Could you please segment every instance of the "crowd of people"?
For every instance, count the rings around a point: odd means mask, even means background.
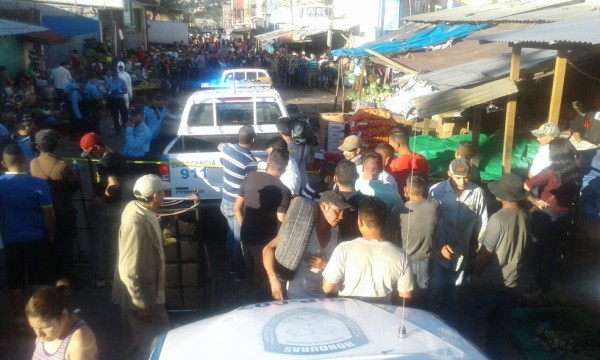
[[[303,148],[285,136],[290,120],[282,117],[277,124],[280,135],[270,141],[266,172],[256,173],[257,163],[250,151],[254,145],[255,135],[251,127],[242,127],[237,144],[221,144],[224,172],[224,199],[220,207],[229,224],[227,242],[229,271],[237,281],[252,281],[256,301],[327,297],[337,295],[375,303],[402,304],[432,311],[457,328],[494,358],[500,357],[506,341],[511,309],[518,286],[522,287],[524,268],[535,276],[535,282],[527,285],[522,292],[524,297],[532,298],[546,295],[552,288],[554,262],[558,247],[569,230],[581,183],[575,150],[568,139],[561,138],[556,125],[548,123],[533,131],[541,147],[527,179],[514,174],[505,174],[498,180],[483,186],[474,159],[476,155],[472,142],[461,142],[448,168],[447,179],[429,186],[427,159],[410,149],[408,135],[401,129],[393,130],[387,143],[380,144],[372,151],[365,153],[360,137],[349,135],[339,147],[345,158],[336,164],[323,164],[334,171],[321,171],[316,182],[301,181],[302,190],[298,193],[288,178],[300,179],[307,168],[297,157]],[[301,260],[293,272],[276,259],[279,247],[299,248]],[[496,213],[488,214],[488,201],[498,202]],[[306,229],[301,233],[287,232],[292,225]],[[312,212],[300,204],[306,201],[315,202]]]
[[[173,98],[181,92],[198,89],[201,82],[207,82],[220,78],[220,73],[227,68],[252,67],[269,69],[272,63],[277,62],[279,69],[286,69],[280,75],[281,81],[291,86],[312,88],[329,86],[333,81],[330,69],[330,61],[326,53],[317,58],[314,54],[280,51],[272,54],[256,48],[256,40],[248,37],[226,38],[218,34],[214,36],[207,36],[189,45],[181,43],[170,46],[132,49],[113,54],[108,41],[104,43],[94,42],[86,43],[81,55],[76,48],[59,66],[47,70],[41,60],[31,61],[30,69],[18,73],[14,79],[8,76],[6,68],[0,64],[0,105],[2,112],[2,122],[0,126],[0,145],[6,144],[11,136],[17,139],[29,161],[32,156],[30,135],[40,128],[57,125],[61,120],[67,123],[73,140],[88,132],[103,135],[99,125],[105,107],[109,111],[115,136],[124,133],[130,144],[124,154],[133,159],[148,158],[149,154],[156,155],[166,143],[159,134],[173,135],[180,106]],[[133,88],[141,83],[152,78],[159,82],[158,96],[151,95],[137,96]],[[137,106],[149,105],[143,109],[143,125],[135,120],[129,122],[129,115],[142,111]],[[147,144],[148,128],[152,134],[151,143]],[[140,142],[133,139],[144,138]]]
[[[388,141],[367,152],[359,136],[347,136],[339,148],[345,158],[337,163],[324,162],[316,179],[307,176],[314,158],[311,145],[296,142],[291,135],[294,122],[287,117],[277,120],[278,135],[267,142],[264,172],[252,153],[257,135],[251,125],[240,128],[237,143],[219,144],[224,175],[220,209],[227,222],[227,268],[237,282],[252,281],[254,291],[247,300],[258,301],[339,296],[355,298],[368,302],[405,305],[435,312],[494,357],[501,357],[511,309],[525,267],[536,276],[523,296],[543,297],[552,290],[555,254],[570,226],[582,182],[575,150],[556,125],[547,123],[532,132],[541,146],[526,179],[507,173],[497,181],[482,185],[472,142],[461,142],[448,166],[447,179],[431,184],[427,159],[410,148],[409,136],[402,128],[391,131]],[[116,58],[113,71],[96,61],[86,65],[75,50],[68,61],[50,72],[57,103],[69,105],[73,135],[86,155],[97,161],[92,178],[94,195],[89,208],[89,228],[94,284],[101,288],[112,282],[114,301],[120,303],[123,322],[130,345],[127,355],[147,358],[153,337],[168,329],[169,321],[165,308],[165,269],[162,233],[156,215],[168,186],[156,176],[148,175],[143,163],[164,148],[166,128],[176,117],[177,104],[168,101],[166,94],[186,82],[227,66],[264,67],[275,58],[269,54],[256,52],[252,40],[223,41],[219,38],[189,46],[179,45],[169,52],[133,50]],[[8,103],[2,105],[0,132],[3,165],[7,170],[0,178],[0,270],[6,269],[8,300],[16,327],[28,323],[37,336],[33,358],[71,358],[94,359],[99,355],[93,331],[72,311],[68,288],[79,280],[72,269],[75,213],[71,198],[80,185],[68,163],[56,156],[59,133],[48,129],[35,132],[35,121]],[[326,69],[328,57],[302,53],[276,54],[280,79],[291,87],[326,87],[332,80]],[[294,241],[278,230],[302,222],[306,229],[298,266],[285,276],[276,255],[278,247],[294,246]],[[131,72],[135,62],[141,62],[143,77],[153,72],[161,78],[164,91],[153,96],[146,106],[133,97]],[[125,146],[120,153],[108,147],[102,139],[99,124],[101,104],[107,100],[116,136],[125,131]],[[6,97],[15,83],[0,65],[0,88]],[[584,122],[573,124],[573,135],[580,138],[590,126]],[[26,285],[42,286],[26,303],[24,293]],[[132,194],[125,194],[125,184],[132,174],[136,179]],[[309,212],[290,211],[305,201],[310,202]],[[490,214],[490,200],[498,203],[499,210]],[[0,327],[5,328],[7,316],[0,314]],[[46,75],[39,71],[34,76],[40,79]]]
[[[282,51],[277,56],[277,66],[280,83],[289,87],[302,88],[326,88],[332,84],[335,76],[336,72],[332,70],[328,54],[325,52],[318,57],[313,53],[307,55],[305,51],[297,52],[293,51],[288,54]]]
[[[310,144],[297,143],[291,135],[293,121],[284,117],[277,121],[279,135],[268,141],[265,172],[251,153],[257,137],[252,126],[241,127],[237,144],[219,144],[224,172],[222,211],[228,222],[227,242],[228,269],[236,281],[252,281],[254,293],[248,295],[249,302],[340,295],[376,303],[401,304],[433,311],[485,349],[491,357],[501,354],[511,307],[524,264],[536,275],[536,284],[527,289],[529,296],[541,296],[552,289],[555,250],[569,228],[580,183],[575,151],[568,139],[561,138],[557,126],[548,123],[533,131],[541,146],[527,180],[510,173],[482,188],[474,160],[475,152],[471,142],[461,142],[448,168],[447,179],[429,186],[428,161],[410,148],[408,134],[402,129],[393,129],[388,142],[380,144],[372,151],[364,151],[360,137],[349,135],[339,148],[345,158],[336,164],[324,162],[317,179],[308,176],[313,154]],[[0,177],[0,228],[11,308],[17,324],[24,324],[25,315],[38,337],[35,353],[80,352],[88,359],[98,352],[92,330],[70,310],[66,281],[39,290],[25,307],[23,288],[27,285],[45,285],[58,278],[76,278],[71,267],[74,233],[74,210],[70,199],[79,184],[68,164],[55,155],[59,134],[46,128],[33,136],[38,155],[28,160],[18,143],[5,146],[2,160],[7,172]],[[95,193],[90,205],[90,230],[95,285],[103,288],[113,278],[113,300],[122,304],[122,315],[130,345],[128,354],[147,355],[153,337],[169,328],[165,308],[165,272],[161,230],[154,213],[162,204],[167,185],[154,175],[140,176],[133,188],[133,198],[122,212],[122,202],[131,197],[123,189],[131,170],[126,155],[109,149],[98,134],[87,133],[78,141],[82,150],[97,162],[93,179]],[[285,277],[276,255],[278,247],[294,246],[295,236],[283,237],[281,229],[304,223],[306,245],[299,250],[300,263]],[[132,105],[129,115],[134,124],[144,117],[144,108]],[[495,214],[487,214],[490,196],[502,205]],[[294,210],[302,201],[314,204],[310,213]],[[153,131],[141,120],[150,139]]]

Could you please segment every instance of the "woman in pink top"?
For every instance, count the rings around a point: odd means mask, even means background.
[[[32,359],[37,360],[49,359],[54,360],[94,360],[98,358],[98,353],[95,335],[86,323],[76,315],[71,312],[68,284],[66,280],[59,280],[55,287],[45,287],[38,290],[29,300],[25,310],[29,323],[37,336],[35,348]]]
[[[536,283],[540,288],[527,295],[541,295],[549,292],[552,288],[552,283],[554,272],[554,261],[561,242],[565,240],[571,225],[571,220],[581,181],[579,168],[576,163],[575,150],[568,139],[556,138],[549,143],[550,165],[532,178],[526,180],[524,186],[527,191],[537,190],[538,197],[529,194],[528,199],[534,207],[531,216],[531,229],[534,240],[533,247],[533,257],[530,261],[536,274]]]

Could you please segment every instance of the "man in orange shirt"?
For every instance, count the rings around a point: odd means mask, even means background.
[[[425,157],[412,151],[409,145],[408,135],[401,130],[396,130],[390,134],[388,143],[392,146],[398,155],[396,158],[391,161],[389,167],[394,177],[396,178],[400,194],[403,194],[403,189],[406,183],[406,178],[413,173],[418,173],[424,177],[426,181],[428,177],[428,163]]]

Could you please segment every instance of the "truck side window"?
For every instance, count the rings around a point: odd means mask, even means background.
[[[253,106],[251,102],[240,102],[238,103],[223,103],[217,104],[217,126],[226,126],[249,125],[253,125]]]
[[[282,115],[276,103],[262,102],[257,102],[257,125],[268,124],[276,124],[277,119]]]
[[[194,104],[190,110],[188,121],[188,126],[192,127],[197,126],[213,126],[213,118],[214,120],[213,111],[213,107],[211,103]]]

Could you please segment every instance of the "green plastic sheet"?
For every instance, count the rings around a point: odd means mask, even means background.
[[[448,138],[440,139],[426,135],[421,135],[410,138],[410,145],[412,150],[426,157],[428,161],[430,178],[445,178],[447,173],[449,163],[453,160],[456,149],[461,141],[472,141],[472,135],[466,135],[455,135]],[[478,163],[481,179],[485,181],[497,180],[502,174],[502,161],[503,133],[498,132],[489,136],[481,134],[479,139],[480,145]],[[512,164],[512,172],[526,178],[529,167],[539,149],[539,145],[528,132],[515,132],[513,143]]]

